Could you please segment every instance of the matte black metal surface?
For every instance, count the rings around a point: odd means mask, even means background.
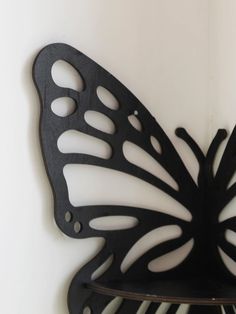
[[[75,277],[70,288],[68,298],[69,309],[71,314],[82,313],[85,306],[89,304],[95,314],[99,312],[111,298],[105,299],[100,295],[85,288],[84,283],[91,283],[91,275],[110,255],[114,253],[114,260],[111,266],[98,281],[102,283],[117,280],[121,282],[131,281],[138,278],[147,282],[159,279],[173,279],[190,280],[198,276],[207,282],[208,278],[214,278],[235,285],[235,278],[226,267],[219,254],[219,246],[232,260],[236,261],[236,247],[225,239],[226,230],[236,231],[236,218],[232,217],[222,222],[217,221],[222,209],[236,196],[236,183],[228,188],[229,183],[236,169],[236,130],[234,129],[229,139],[216,174],[213,173],[213,163],[220,143],[226,138],[227,134],[225,130],[219,130],[205,155],[196,143],[183,128],[176,129],[176,135],[184,140],[189,146],[198,160],[199,166],[198,184],[195,183],[170,140],[153,116],[149,112],[129,90],[100,66],[77,50],[65,44],[53,44],[44,48],[37,57],[34,64],[33,75],[41,103],[40,137],[45,164],[54,195],[55,207],[55,219],[60,229],[69,236],[75,238],[104,237],[107,242],[95,258],[90,261]],[[139,178],[161,190],[187,208],[192,215],[192,222],[185,221],[167,214],[142,208],[119,206],[89,206],[73,207],[69,201],[67,185],[63,173],[63,167],[68,164],[87,164],[117,170]],[[76,130],[103,140],[112,147],[112,157],[107,160],[86,154],[64,154],[59,151],[57,145],[57,140],[62,133],[71,129]],[[154,247],[139,258],[125,274],[121,272],[120,265],[129,250],[143,235],[156,228],[169,225],[178,225],[183,231],[182,235],[178,238],[164,242]],[[128,162],[123,153],[123,144],[126,141],[132,142],[148,153],[169,173],[180,188],[176,190],[160,179],[141,168]],[[71,64],[80,74],[84,80],[85,88],[81,93],[74,90],[57,86],[52,78],[51,71],[52,65],[58,60],[64,60]],[[178,266],[168,271],[161,273],[156,273],[149,271],[147,266],[150,261],[176,249],[187,243],[190,239],[194,239],[194,246],[187,258]],[[89,226],[90,219],[113,215],[132,216],[138,218],[138,225],[132,229],[113,231],[101,231],[95,230]],[[93,110],[104,114],[115,123],[116,129],[115,134],[107,134],[87,124],[83,116],[87,110]],[[59,117],[52,112],[51,105],[53,100],[66,96],[71,98],[78,104],[75,112],[67,117]],[[97,96],[96,91],[98,86],[102,86],[109,90],[118,99],[120,106],[118,110],[111,110],[102,103]],[[132,127],[127,117],[133,114],[137,116],[143,127],[141,132]],[[150,136],[154,136],[159,141],[161,148],[160,154],[151,145]],[[78,220],[82,226],[79,233],[75,232],[74,225]],[[136,310],[137,304],[134,300],[129,307],[133,307],[133,314]],[[64,214],[69,211],[71,215],[71,220],[67,221]],[[174,292],[170,285],[170,296]]]

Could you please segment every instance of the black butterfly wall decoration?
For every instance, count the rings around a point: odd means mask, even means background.
[[[33,78],[38,91],[41,103],[40,136],[45,165],[54,195],[55,207],[55,219],[60,229],[69,236],[76,238],[103,237],[106,241],[101,251],[78,272],[71,284],[68,296],[69,314],[90,313],[104,313],[115,296],[122,296],[116,309],[112,313],[136,313],[144,305],[143,300],[154,301],[147,304],[146,313],[156,313],[162,302],[171,302],[163,313],[177,313],[181,303],[202,304],[206,306],[191,306],[188,313],[222,313],[222,307],[218,304],[229,304],[224,306],[225,313],[236,313],[233,305],[236,301],[235,277],[222,260],[220,251],[236,262],[236,247],[226,239],[226,230],[236,231],[236,217],[231,217],[219,222],[219,215],[225,207],[236,195],[236,182],[229,187],[229,183],[236,170],[236,129],[231,133],[216,173],[213,172],[213,163],[220,144],[227,136],[226,130],[220,128],[212,141],[205,155],[184,128],[177,128],[176,133],[191,149],[199,164],[199,170],[197,184],[193,179],[175,148],[166,134],[152,115],[128,89],[104,69],[79,51],[65,44],[53,44],[46,47],[38,54],[33,67]],[[115,170],[133,176],[146,182],[160,190],[180,204],[189,212],[191,219],[184,220],[175,215],[145,208],[116,205],[101,205],[73,206],[70,201],[67,185],[63,170],[67,164],[88,165]],[[84,153],[62,153],[58,147],[58,139],[70,129],[106,142],[112,152],[108,159]],[[156,245],[133,261],[124,272],[121,266],[126,256],[142,237],[153,230],[173,225],[181,229],[181,234]],[[175,182],[176,186],[171,186],[159,177],[128,160],[124,153],[124,143],[131,143],[144,151],[166,170]],[[79,91],[59,86],[54,82],[51,71],[53,64],[59,60],[64,60],[74,67],[83,80],[83,90]],[[185,245],[191,241],[193,244],[190,251],[180,264],[168,270],[156,272],[152,271],[150,266],[152,261]],[[99,230],[91,226],[91,220],[111,216],[135,217],[137,223],[133,227],[120,230]],[[114,124],[114,132],[110,134],[88,124],[85,118],[87,111],[94,111],[104,115]],[[55,100],[64,97],[69,97],[76,104],[74,112],[65,117],[57,116],[52,110],[51,105]],[[106,88],[117,100],[117,107],[111,109],[98,96],[98,87]],[[93,275],[97,269],[109,261],[109,265],[95,282]],[[140,128],[135,128],[129,120],[132,115],[139,123]]]

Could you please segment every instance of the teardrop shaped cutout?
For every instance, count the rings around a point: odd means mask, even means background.
[[[160,144],[158,140],[153,136],[151,136],[150,139],[152,145],[155,150],[160,154],[162,153],[162,149]]]
[[[110,118],[103,114],[97,111],[92,110],[88,110],[87,112],[86,110],[84,117],[86,122],[91,126],[105,133],[112,134],[116,133],[115,132],[115,125],[113,121]]]
[[[107,89],[102,86],[98,86],[97,89],[97,95],[100,101],[107,107],[113,110],[118,110],[119,108],[119,103],[115,96]]]
[[[143,128],[141,123],[139,119],[138,119],[136,115],[132,114],[134,115],[129,115],[128,118],[129,121],[132,126],[137,130],[141,132]]]
[[[80,74],[72,65],[67,62],[63,60],[57,60],[53,65],[51,71],[52,77],[55,83],[56,84],[61,87],[68,88],[81,92],[84,88],[84,83],[82,78]]]

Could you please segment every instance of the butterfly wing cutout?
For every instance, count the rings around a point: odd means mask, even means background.
[[[210,148],[206,158],[195,143],[184,129],[178,129],[176,133],[179,137],[186,141],[194,153],[200,165],[198,184],[195,183],[173,145],[164,131],[152,115],[130,91],[109,73],[100,66],[79,51],[65,44],[52,44],[43,49],[36,59],[33,70],[35,83],[37,87],[41,102],[40,136],[44,159],[48,175],[53,190],[55,203],[55,219],[61,230],[70,237],[80,238],[95,237],[103,237],[106,241],[101,251],[84,269],[84,273],[89,273],[90,278],[99,266],[110,262],[112,266],[103,274],[103,278],[119,278],[124,275],[128,278],[134,278],[139,272],[140,278],[152,278],[155,273],[152,269],[157,259],[186,245],[190,248],[187,255],[176,265],[172,265],[168,271],[158,271],[158,276],[186,275],[192,271],[198,262],[200,271],[204,268],[199,257],[200,245],[193,245],[193,241],[202,244],[203,238],[199,231],[198,216],[204,206],[204,189],[206,176],[209,182],[214,181],[210,174],[216,148],[222,139],[222,131],[217,135]],[[189,218],[184,219],[178,215],[176,208],[166,213],[157,202],[155,211],[139,205],[133,206],[117,204],[94,204],[80,205],[72,203],[65,176],[65,169],[70,165],[90,166],[95,168],[107,169],[134,177],[162,192],[189,212]],[[60,144],[69,131],[89,139],[95,139],[106,144],[106,153],[99,156],[82,151],[79,146],[77,151],[68,149],[64,152]],[[83,88],[78,90],[56,84],[52,76],[52,67],[60,59],[72,65],[82,79]],[[114,230],[94,228],[99,219],[119,216],[129,219],[131,217],[136,219],[136,224],[130,228],[122,228]],[[145,163],[137,161],[132,153],[133,147],[143,152],[171,178],[167,182],[164,178],[147,170]],[[65,97],[71,99],[75,104],[75,110],[67,116],[63,117],[56,115],[52,109],[52,103]],[[94,113],[105,116],[113,127],[112,132],[89,123],[89,115]],[[168,225],[176,228],[173,236],[157,239]],[[138,242],[141,246],[156,235],[158,235],[152,246],[147,245],[146,251],[140,256]],[[99,96],[99,89],[112,94],[115,100],[112,105],[103,97]],[[127,266],[122,268],[125,259],[135,254],[139,257],[135,260],[130,259]],[[131,148],[130,153],[126,153],[126,147]],[[204,161],[208,160],[206,168]]]

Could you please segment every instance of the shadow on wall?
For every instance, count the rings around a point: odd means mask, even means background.
[[[42,197],[42,223],[47,233],[55,237],[64,237],[55,224],[53,210],[53,198],[51,190],[44,167],[39,138],[39,128],[40,106],[39,99],[32,78],[32,68],[33,62],[38,52],[37,52],[29,57],[23,68],[22,77],[23,85],[25,89],[25,92],[28,98],[29,111],[28,134],[28,140],[32,163],[32,167],[35,174],[35,179],[37,182],[38,188]],[[73,273],[70,278],[66,278],[65,284],[58,285],[57,291],[53,307],[55,312],[62,314],[68,313],[67,304],[66,299],[69,285],[74,275]]]
[[[28,140],[31,154],[32,158],[32,162],[33,168],[35,172],[35,178],[38,182],[38,186],[42,193],[44,213],[43,218],[44,219],[43,224],[51,234],[52,230],[52,223],[54,218],[53,213],[53,198],[50,187],[45,170],[40,146],[39,133],[40,104],[37,92],[32,79],[32,68],[37,52],[29,57],[23,69],[23,83],[26,90],[26,95],[28,96],[29,102],[28,101],[30,116],[29,114],[28,135]],[[53,228],[53,229],[55,233],[55,229]]]
[[[55,253],[58,249],[58,258],[61,258],[62,264],[56,268],[60,274],[60,269],[65,269],[65,272],[55,279],[56,285],[54,283],[53,277],[51,286],[55,290],[50,292],[50,297],[54,298],[49,302],[53,309],[53,313],[62,314],[68,313],[67,304],[67,293],[72,279],[79,269],[81,267],[94,257],[100,251],[104,244],[104,239],[96,237],[97,238],[81,239],[81,240],[69,238],[64,235],[55,224],[53,208],[54,207],[51,189],[45,170],[40,146],[39,135],[40,104],[38,95],[32,79],[32,68],[34,60],[38,52],[29,56],[23,67],[22,74],[22,83],[25,94],[28,99],[29,113],[28,132],[27,136],[28,136],[29,149],[32,163],[32,169],[42,201],[40,199],[40,210],[42,210],[42,221],[38,222],[40,224],[45,235],[44,241],[49,240],[52,249],[55,242]],[[63,73],[60,74],[63,79],[66,77],[66,73],[63,68]],[[50,264],[45,269],[53,269],[54,265]],[[47,256],[47,263],[51,263],[50,257]],[[67,264],[71,266],[65,268]],[[55,255],[53,261],[55,264]],[[83,254],[80,253],[82,250]]]

